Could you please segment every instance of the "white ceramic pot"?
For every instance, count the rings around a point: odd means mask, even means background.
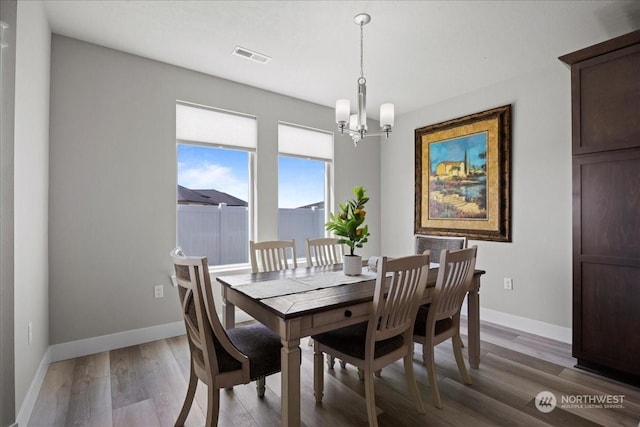
[[[362,272],[362,257],[357,255],[343,255],[343,271],[345,275],[352,276],[359,276]]]

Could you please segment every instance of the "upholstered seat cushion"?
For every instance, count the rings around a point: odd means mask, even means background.
[[[280,371],[281,365],[281,341],[279,336],[260,323],[256,323],[251,325],[227,330],[227,334],[236,347],[249,358],[250,366],[250,377],[252,381],[263,376],[267,376]]]
[[[419,307],[419,308],[414,326],[414,335],[422,336],[426,336],[426,322],[429,310],[430,304],[426,304]],[[446,318],[441,320],[436,321],[435,326],[435,336],[449,329],[453,326],[453,320],[450,318]]]
[[[214,333],[213,336],[213,341],[215,349],[219,372],[230,372],[236,370],[241,369],[241,363],[224,350],[224,348]],[[194,298],[190,296],[188,298],[186,315],[190,320],[196,329],[197,329],[198,322]],[[202,351],[195,346],[190,346],[194,363],[204,371],[205,369],[204,357]],[[181,301],[185,298],[186,288],[180,287],[179,289]],[[200,332],[193,331],[196,336]],[[192,339],[197,339],[197,337],[193,337]],[[190,290],[188,294],[192,294]],[[191,333],[189,329],[187,333]]]
[[[364,360],[365,356],[365,345],[367,332],[368,322],[364,322],[313,336],[311,337],[320,343],[353,357]],[[401,335],[396,336],[376,343],[375,348],[374,357],[378,358],[399,348],[403,345],[404,341]]]

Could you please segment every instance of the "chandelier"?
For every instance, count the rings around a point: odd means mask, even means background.
[[[380,106],[380,121],[381,131],[376,133],[371,133],[367,132],[366,93],[366,80],[364,76],[363,65],[363,27],[371,21],[370,14],[362,13],[355,16],[353,21],[360,26],[360,76],[357,80],[357,114],[351,115],[350,106],[350,101],[347,99],[340,99],[336,101],[335,115],[337,124],[341,134],[346,133],[352,137],[355,147],[361,139],[367,136],[378,136],[385,135],[387,138],[394,124],[394,105],[390,103],[385,103]]]

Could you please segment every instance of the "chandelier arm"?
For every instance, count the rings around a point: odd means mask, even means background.
[[[347,134],[351,136],[359,136],[363,139],[369,136],[384,136],[388,137],[388,135],[393,131],[390,129],[384,129],[379,132],[372,132],[355,130],[339,127],[338,131],[339,129],[342,134]]]
[[[375,132],[370,133],[366,131],[362,137],[377,136],[387,136],[388,138],[388,134],[392,133],[391,129],[387,131]]]

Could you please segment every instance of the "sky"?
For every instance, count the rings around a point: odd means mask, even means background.
[[[248,201],[248,152],[243,151],[184,144],[178,144],[178,184],[191,189],[214,189]],[[316,160],[309,160],[284,156],[280,156],[278,181],[279,191],[279,208],[293,208],[317,202],[324,200],[324,162]]]

